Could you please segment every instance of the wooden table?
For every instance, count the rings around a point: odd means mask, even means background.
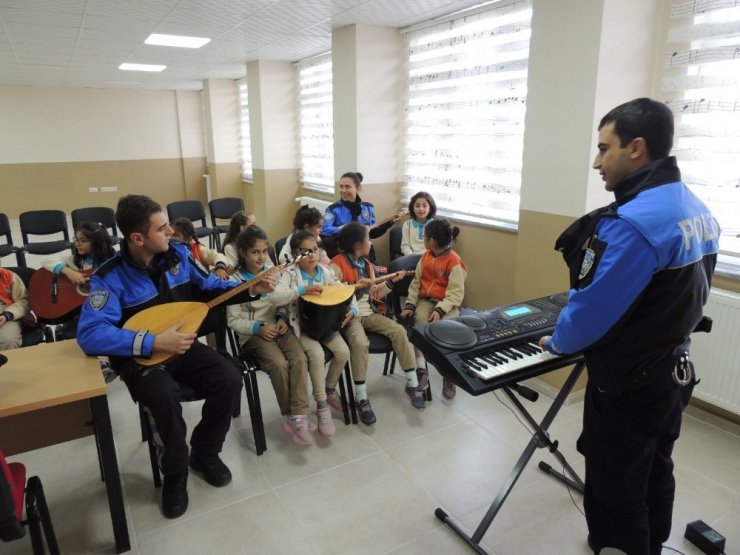
[[[130,551],[130,544],[107,399],[107,390],[97,357],[86,357],[73,339],[2,352],[9,360],[0,370],[0,446],[7,456],[90,435],[95,436],[101,471],[106,487],[117,553]]]

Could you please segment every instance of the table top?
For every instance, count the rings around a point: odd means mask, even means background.
[[[107,389],[101,372],[98,357],[86,357],[74,339],[51,343],[44,343],[29,347],[3,351],[8,360],[0,369],[0,418],[99,396],[106,395]]]

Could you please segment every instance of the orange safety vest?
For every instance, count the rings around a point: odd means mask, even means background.
[[[349,284],[355,284],[360,278],[358,270],[346,254],[340,253],[331,259],[331,263],[336,265],[342,270],[342,281]],[[383,301],[371,295],[370,297],[371,307],[376,311],[382,314],[386,314],[386,306]],[[374,265],[364,256],[367,272],[370,279],[375,279],[375,274]]]
[[[467,272],[467,267],[461,258],[457,253],[450,249],[445,253],[439,256],[435,256],[430,250],[425,251],[420,260],[421,264],[421,278],[418,298],[441,300],[444,299],[449,281],[449,276],[455,266],[460,265]]]
[[[6,306],[10,306],[15,302],[12,295],[13,282],[15,274],[7,269],[0,268],[0,299]]]

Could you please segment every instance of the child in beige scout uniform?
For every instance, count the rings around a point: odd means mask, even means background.
[[[22,334],[21,319],[30,312],[26,288],[20,277],[7,269],[0,267],[0,350],[14,349],[20,347],[22,342]]]
[[[273,292],[253,301],[227,307],[227,324],[237,333],[242,350],[257,360],[260,366],[269,375],[282,415],[286,416],[282,424],[283,430],[291,435],[294,442],[300,445],[310,445],[313,441],[312,433],[317,426],[308,419],[307,364],[303,349],[284,316],[277,313],[275,308],[282,305],[281,299]],[[231,278],[245,283],[267,268],[269,243],[265,232],[257,226],[250,226],[238,234],[235,245],[238,253],[238,269]]]
[[[425,229],[424,238],[426,249],[417,266],[414,278],[410,284],[405,308],[401,314],[402,319],[414,316],[417,325],[458,316],[464,295],[464,285],[467,274],[467,267],[458,254],[452,250],[451,244],[459,234],[460,230],[445,219],[438,219],[429,222]],[[426,389],[428,382],[428,373],[422,352],[416,349],[417,369],[420,386]],[[443,382],[443,397],[448,400],[454,398],[456,391],[455,384],[445,378]]]
[[[310,251],[310,256],[303,258],[294,266],[288,269],[281,275],[276,294],[281,296],[283,291],[289,292],[288,316],[289,322],[307,356],[309,376],[312,382],[314,399],[317,404],[317,416],[319,433],[326,436],[334,435],[335,429],[332,420],[332,410],[338,413],[342,411],[341,402],[336,387],[342,371],[350,357],[350,351],[340,333],[331,330],[318,341],[301,329],[300,321],[298,297],[308,292],[311,286],[324,286],[338,284],[330,269],[320,265],[320,248],[314,235],[309,230],[300,230],[291,235],[290,250],[293,256]],[[344,317],[344,323],[348,322],[358,311],[357,304],[353,297],[349,310]],[[325,370],[324,345],[332,354],[327,374]]]
[[[365,382],[367,369],[369,341],[365,332],[373,332],[385,336],[390,340],[408,381],[405,390],[415,408],[424,409],[426,400],[424,390],[419,387],[415,366],[415,359],[405,330],[401,325],[381,314],[382,308],[376,308],[376,302],[386,296],[392,290],[394,282],[404,278],[398,275],[395,279],[376,286],[358,289],[355,294],[358,302],[359,313],[344,329],[344,334],[350,349],[350,358],[356,401],[360,418],[365,425],[373,425],[376,421],[376,416],[368,399]],[[371,245],[368,228],[356,222],[351,222],[343,226],[339,234],[339,247],[343,252],[332,259],[331,269],[343,283],[372,283],[375,277],[374,267],[368,258]]]

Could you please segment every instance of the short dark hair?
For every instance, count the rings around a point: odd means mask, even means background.
[[[446,247],[452,243],[460,234],[460,230],[457,226],[453,226],[447,219],[442,218],[440,219],[434,219],[427,224],[424,231],[425,236],[436,241],[437,245],[442,248]]]
[[[414,212],[414,205],[417,200],[421,198],[426,199],[429,206],[429,212],[426,218],[429,220],[435,217],[437,209],[436,203],[433,198],[430,194],[424,191],[419,191],[411,197],[408,207],[410,216],[414,219],[416,218]]]
[[[126,240],[133,233],[141,233],[147,236],[150,225],[150,219],[153,214],[162,212],[161,206],[155,201],[149,197],[144,195],[126,195],[119,199],[115,215],[116,224],[121,231]]]
[[[323,219],[323,215],[317,208],[307,205],[303,205],[296,212],[293,222],[293,230],[302,230],[307,226],[315,226]]]
[[[362,173],[358,172],[347,172],[342,175],[340,179],[343,178],[350,178],[354,183],[356,187],[360,187],[362,183],[363,179]]]
[[[297,256],[300,250],[299,247],[302,242],[307,239],[312,239],[318,243],[318,239],[312,234],[306,230],[299,230],[292,234],[289,247],[291,252],[293,256]]]
[[[340,249],[347,254],[352,254],[353,251],[356,244],[364,241],[369,232],[367,227],[357,222],[350,222],[342,227],[338,235],[338,244]]]
[[[671,110],[665,104],[649,98],[637,98],[614,108],[601,119],[598,127],[599,131],[608,123],[614,122],[614,133],[620,138],[620,146],[623,148],[636,138],[641,137],[645,140],[648,154],[651,161],[657,160],[668,156],[673,146],[674,120]]]
[[[261,228],[256,225],[252,225],[239,232],[236,238],[235,245],[237,250],[238,266],[240,267],[245,266],[246,262],[241,253],[242,250],[246,250],[254,246],[257,240],[269,241],[266,232]]]

